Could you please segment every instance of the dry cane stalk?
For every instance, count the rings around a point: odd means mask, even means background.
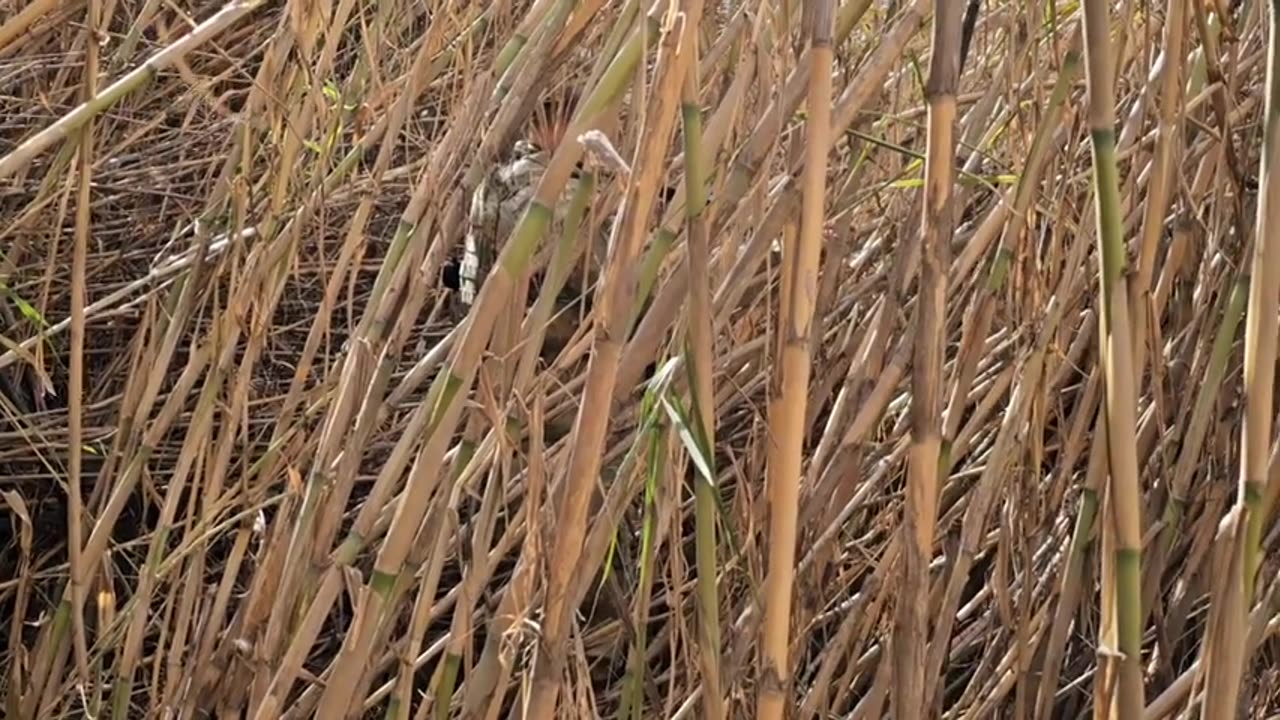
[[[550,555],[542,642],[535,664],[526,717],[543,720],[555,717],[561,676],[566,663],[571,591],[586,532],[587,504],[599,472],[609,417],[609,404],[616,384],[618,363],[625,340],[624,331],[635,294],[634,260],[639,256],[675,124],[680,85],[692,52],[681,40],[681,30],[695,31],[701,20],[702,0],[687,0],[679,6],[682,13],[667,13],[661,33],[657,75],[644,127],[625,208],[616,225],[610,260],[595,306],[599,319],[580,407],[574,427],[574,440],[558,514],[557,533]]]
[[[945,299],[950,245],[953,232],[952,191],[954,181],[956,96],[959,79],[962,4],[951,0],[936,0],[929,78],[926,90],[929,118],[923,206],[920,289],[911,384],[911,447],[902,533],[905,540],[899,569],[902,587],[897,599],[892,642],[893,666],[893,704],[895,716],[908,720],[925,717],[925,653],[928,636],[930,586],[928,568],[932,554],[938,501],[942,422],[942,369],[946,327]]]
[[[1221,559],[1214,565],[1213,604],[1202,653],[1202,672],[1206,675],[1203,717],[1234,717],[1238,712],[1240,685],[1244,670],[1248,614],[1254,600],[1256,575],[1261,563],[1260,549],[1272,432],[1274,379],[1278,337],[1277,311],[1280,300],[1280,243],[1273,237],[1280,227],[1280,185],[1272,174],[1280,156],[1280,64],[1280,2],[1271,2],[1263,145],[1260,167],[1260,190],[1250,271],[1251,275],[1245,333],[1244,376],[1245,415],[1241,441],[1241,463],[1237,503],[1220,524],[1215,551]]]
[[[770,503],[769,563],[765,591],[765,611],[762,646],[763,664],[756,714],[764,720],[780,720],[790,694],[790,667],[788,657],[789,624],[795,567],[796,528],[810,367],[810,339],[824,220],[824,198],[831,125],[833,3],[829,0],[815,0],[810,17],[812,25],[808,99],[808,135],[806,139],[801,226],[797,242],[784,249],[783,272],[788,293],[782,299],[778,373],[769,411],[770,442],[767,475]]]

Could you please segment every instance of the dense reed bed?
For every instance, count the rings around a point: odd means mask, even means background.
[[[1279,6],[1259,0],[822,0],[764,3],[694,0],[229,0],[0,0],[0,591],[3,712],[13,718],[989,718],[1280,718],[1279,458],[1273,424],[1280,282]]]

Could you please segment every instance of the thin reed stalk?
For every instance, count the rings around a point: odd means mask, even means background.
[[[956,91],[959,84],[962,10],[960,3],[939,0],[934,7],[934,24],[926,99],[928,106],[928,135],[925,165],[921,246],[920,294],[917,307],[911,383],[910,433],[911,446],[902,531],[904,540],[900,566],[900,594],[897,599],[892,644],[894,683],[892,703],[896,715],[905,718],[925,718],[926,680],[924,676],[929,623],[930,587],[928,570],[932,557],[941,480],[939,473],[945,461],[942,451],[942,370],[945,346],[947,271],[955,218],[951,200],[955,174]]]
[[[636,293],[633,264],[639,256],[648,220],[652,210],[675,121],[680,85],[696,51],[689,39],[701,24],[702,1],[686,0],[680,4],[680,26],[670,14],[658,31],[655,75],[645,111],[645,121],[621,215],[614,227],[609,261],[597,292],[597,325],[578,414],[573,429],[574,443],[568,459],[563,499],[557,509],[558,532],[551,548],[542,640],[527,701],[528,717],[541,720],[554,717],[567,657],[570,587],[582,550],[590,488],[599,472],[609,415],[607,409],[617,380],[617,367],[625,338],[624,331]]]
[[[767,480],[770,499],[770,524],[768,573],[765,586],[762,646],[764,664],[757,704],[757,716],[769,720],[781,719],[790,696],[791,672],[789,645],[799,498],[807,400],[810,375],[810,340],[825,213],[824,200],[831,129],[831,116],[834,3],[816,0],[808,16],[810,36],[804,173],[801,180],[803,189],[800,231],[787,236],[794,241],[784,247],[782,275],[784,282],[779,315],[781,322],[777,366],[769,412],[770,448]]]
[[[1086,0],[1083,5],[1086,76],[1089,92],[1089,120],[1092,143],[1099,266],[1100,355],[1104,371],[1106,434],[1108,449],[1110,482],[1104,507],[1110,506],[1108,521],[1103,523],[1103,552],[1107,554],[1102,588],[1104,614],[1100,642],[1112,652],[1101,659],[1102,667],[1095,680],[1097,712],[1114,719],[1138,716],[1145,703],[1141,651],[1142,638],[1141,585],[1141,499],[1136,452],[1136,395],[1133,371],[1133,345],[1128,304],[1118,168],[1115,158],[1114,64],[1111,51],[1109,7],[1101,0]],[[1114,697],[1107,689],[1114,678]]]
[[[1245,403],[1241,441],[1239,482],[1236,502],[1221,522],[1213,551],[1215,576],[1210,623],[1202,648],[1201,665],[1205,685],[1203,705],[1205,717],[1237,715],[1246,655],[1249,611],[1255,600],[1269,471],[1272,439],[1274,382],[1280,300],[1280,246],[1272,236],[1280,225],[1280,186],[1272,174],[1280,156],[1280,50],[1280,5],[1272,2],[1268,30],[1268,56],[1256,226],[1249,268],[1248,304],[1245,322],[1243,379]]]
[[[701,85],[697,62],[699,58],[697,32],[686,32],[684,40],[692,45],[689,50],[693,57],[682,84],[681,109],[684,146],[687,225],[690,277],[686,337],[686,360],[692,399],[692,420],[695,425],[700,457],[695,460],[695,467],[707,469],[694,474],[696,505],[695,522],[699,620],[700,665],[702,674],[703,716],[711,720],[726,718],[722,681],[717,549],[717,523],[721,503],[715,459],[716,435],[714,368],[716,335],[712,316],[710,247],[707,212],[707,180],[704,162],[702,114],[699,99]]]

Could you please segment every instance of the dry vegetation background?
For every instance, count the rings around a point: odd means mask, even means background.
[[[1273,182],[1276,4],[1258,0],[781,0],[770,3],[692,0],[231,0],[0,0],[0,538],[1,696],[6,717],[430,718],[1049,718],[1280,717],[1280,572],[1273,519],[1280,459],[1271,449],[1280,270],[1280,187]],[[460,304],[448,277],[471,225],[470,200],[521,138],[544,150],[472,305]]]

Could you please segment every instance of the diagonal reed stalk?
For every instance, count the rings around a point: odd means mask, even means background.
[[[697,58],[692,35],[698,31],[702,15],[702,0],[687,0],[679,5],[679,11],[654,15],[662,19],[656,40],[658,49],[651,92],[644,109],[643,140],[638,146],[626,198],[610,240],[610,258],[596,295],[598,320],[579,411],[573,427],[574,443],[568,459],[564,491],[557,512],[558,531],[550,552],[542,639],[527,700],[527,717],[543,720],[555,717],[561,680],[567,660],[568,627],[572,610],[570,587],[582,549],[590,490],[599,471],[609,416],[607,409],[616,384],[618,363],[625,340],[625,330],[637,289],[634,265],[640,253],[675,123],[681,85],[689,64]]]
[[[163,48],[137,68],[99,92],[84,100],[78,107],[0,158],[0,179],[12,176],[46,149],[70,138],[93,118],[112,107],[126,96],[141,89],[159,73],[180,62],[182,58],[250,14],[262,4],[262,0],[234,0],[196,27],[181,39]]]

